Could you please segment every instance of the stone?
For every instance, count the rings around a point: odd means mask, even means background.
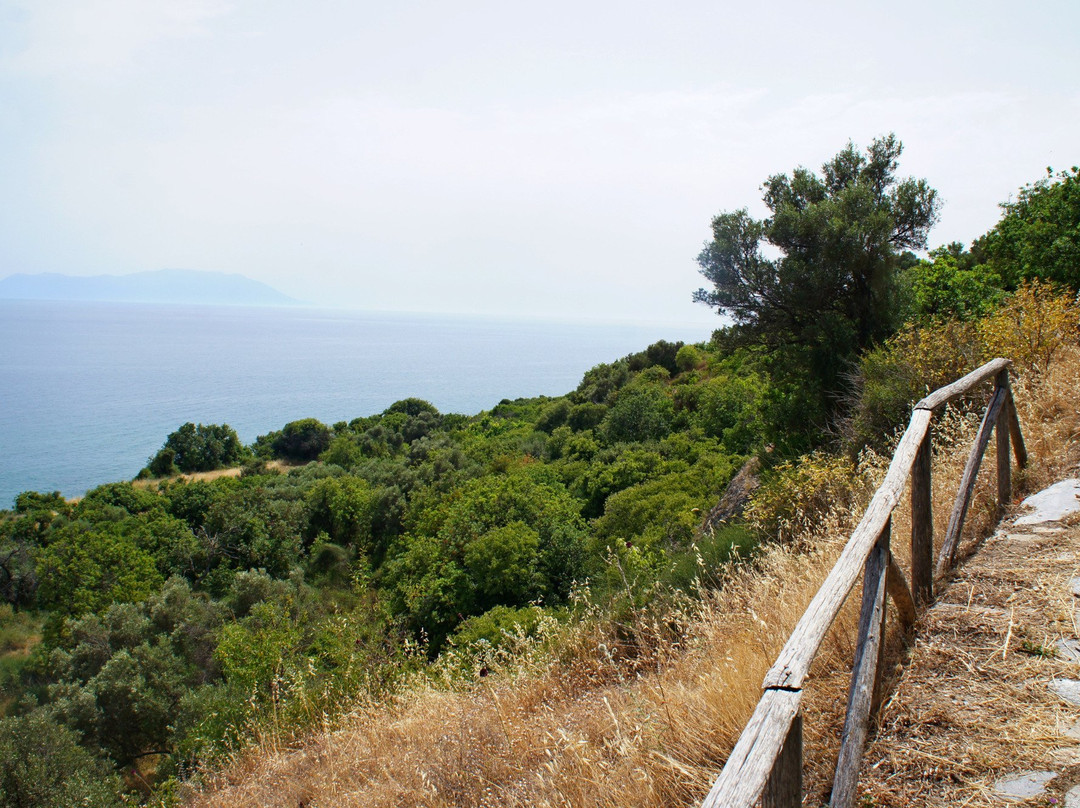
[[[1062,732],[1062,736],[1076,740],[1080,740],[1080,720],[1078,720]]]
[[[1022,502],[1022,506],[1033,509],[1031,513],[1025,514],[1014,521],[1015,525],[1034,525],[1046,522],[1058,521],[1080,510],[1080,479],[1066,479],[1028,497]]]
[[[1047,784],[1057,776],[1057,772],[1047,771],[1036,771],[1034,772],[1025,772],[1005,777],[996,781],[993,787],[993,791],[996,796],[1012,800],[1021,800],[1039,796],[1045,792]]]
[[[1080,785],[1078,785],[1073,787],[1065,794],[1064,803],[1065,808],[1080,808]]]
[[[1080,706],[1080,681],[1072,679],[1055,678],[1050,680],[1049,689],[1063,700],[1074,705]]]
[[[1080,664],[1080,640],[1074,639],[1057,639],[1054,645],[1059,657],[1067,661]]]
[[[1070,591],[1074,597],[1080,597],[1080,577],[1072,577],[1069,582],[1069,587]]]
[[[1059,747],[1046,754],[1046,762],[1056,767],[1063,768],[1075,765],[1080,764],[1080,746],[1072,745],[1074,746]]]

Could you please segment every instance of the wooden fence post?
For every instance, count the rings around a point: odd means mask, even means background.
[[[802,803],[803,733],[803,721],[801,710],[793,720],[788,734],[767,781],[762,798],[762,808],[800,808]]]
[[[863,595],[857,644],[846,715],[829,808],[851,808],[855,803],[859,772],[875,697],[880,681],[886,610],[886,585],[891,527],[891,517],[867,559],[864,570]]]
[[[1010,442],[1011,421],[1008,368],[999,373],[996,382],[996,387],[1004,389],[1006,397],[1005,401],[998,414],[995,426],[996,438],[997,468],[997,515],[1000,519],[1008,507],[1012,496],[1011,473]]]
[[[1007,388],[996,388],[986,410],[978,433],[969,455],[961,480],[957,496],[937,561],[936,574],[941,576],[950,570],[955,562],[960,536],[976,483],[978,471],[992,432],[1009,393]]]
[[[913,598],[918,606],[925,606],[933,601],[933,533],[931,471],[931,449],[932,439],[931,428],[928,427],[926,436],[920,446],[913,463],[911,489],[911,589]]]
[[[1007,401],[1009,412],[1009,428],[1014,453],[1018,468],[1024,469],[1027,464],[1027,452],[1020,425],[1017,410],[1010,386],[1007,397]]]

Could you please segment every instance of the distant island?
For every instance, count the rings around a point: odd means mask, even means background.
[[[75,276],[56,273],[30,274],[14,274],[0,280],[0,299],[84,301],[89,302],[173,303],[181,304],[274,306],[297,305],[302,303],[263,283],[235,273],[178,269],[164,269],[121,275]]]

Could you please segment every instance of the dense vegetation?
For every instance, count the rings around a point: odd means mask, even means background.
[[[895,179],[900,143],[888,136],[861,153],[850,145],[817,174],[803,169],[770,178],[764,187],[771,218],[757,223],[743,211],[719,215],[699,263],[712,288],[696,297],[733,315],[736,323],[698,346],[664,342],[587,371],[576,389],[561,397],[508,400],[474,416],[441,413],[428,402],[405,398],[381,413],[327,426],[312,418],[296,421],[244,448],[229,426],[185,424],[169,436],[138,482],[104,484],[73,504],[57,494],[23,493],[0,519],[0,708],[0,805],[120,805],[123,799],[168,799],[175,781],[251,736],[265,722],[301,728],[360,697],[379,697],[450,649],[491,648],[510,632],[529,633],[541,617],[573,621],[588,603],[616,613],[678,589],[693,594],[721,562],[751,555],[756,542],[775,539],[800,498],[797,455],[821,447],[848,453],[886,440],[915,397],[994,354],[1007,354],[1035,373],[1065,340],[1075,339],[1080,177],[1075,169],[1026,187],[993,231],[972,244],[940,247],[922,261],[904,250],[922,248],[937,212],[936,196],[924,181]],[[765,462],[767,481],[754,505],[754,525],[705,521],[736,471],[752,456]],[[240,465],[240,474],[203,479],[174,475]],[[762,255],[762,241],[779,248],[779,259]]]

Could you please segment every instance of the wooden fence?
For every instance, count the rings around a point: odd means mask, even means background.
[[[1009,383],[1009,360],[995,359],[959,380],[928,395],[918,403],[896,449],[887,474],[827,578],[807,608],[763,682],[763,696],[701,808],[749,808],[760,800],[764,808],[793,808],[802,804],[802,719],[800,707],[804,684],[816,653],[862,571],[863,588],[856,649],[845,720],[830,801],[831,808],[851,808],[855,801],[859,770],[881,675],[887,594],[891,597],[902,625],[908,629],[915,621],[917,609],[933,601],[934,578],[948,571],[954,563],[961,532],[982,459],[995,426],[997,439],[997,497],[999,518],[1011,497],[1010,442],[1019,467],[1026,465],[1027,457]],[[931,424],[934,412],[992,378],[995,387],[965,467],[935,568],[931,503]],[[890,552],[891,517],[911,476],[911,556],[910,585]]]

